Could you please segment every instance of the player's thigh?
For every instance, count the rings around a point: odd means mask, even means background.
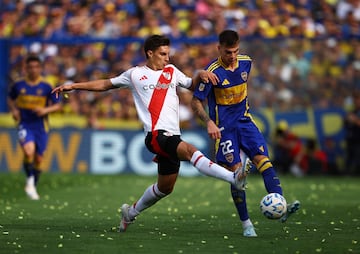
[[[217,163],[224,165],[228,168],[232,169],[237,167],[241,162],[240,153],[240,147],[239,143],[238,136],[234,130],[230,130],[232,131],[227,131],[226,133],[222,133],[222,135],[221,139],[217,142],[216,143],[216,159]]]
[[[145,143],[147,147],[152,153],[156,154],[155,160],[158,164],[158,175],[166,175],[177,174],[179,170],[180,166],[180,162],[178,158],[176,150],[178,145],[181,141],[180,137],[175,135],[171,135],[165,134],[167,132],[161,131],[153,131],[155,132],[148,133],[145,140]]]
[[[25,157],[33,157],[35,156],[36,146],[34,141],[29,141],[27,142],[22,145],[22,149],[24,153]]]
[[[21,125],[18,129],[18,140],[26,157],[33,157],[35,153],[36,147],[35,140],[35,136],[32,129],[28,128],[25,127]]]
[[[192,157],[192,156],[198,149],[193,145],[184,141],[182,141],[178,144],[177,149],[177,153],[176,151],[178,158],[182,161],[190,161]]]
[[[36,154],[40,157],[42,157],[47,147],[48,139],[48,132],[42,129],[38,129],[33,131],[34,132],[36,148]]]
[[[155,130],[157,131],[149,132],[147,135],[145,139],[145,143],[148,150],[155,154],[166,157],[170,157],[176,159],[178,159],[177,152],[177,148],[178,146],[182,141],[179,135],[172,135],[167,132],[163,130]]]
[[[259,155],[268,157],[268,150],[266,142],[263,135],[258,128],[253,122],[249,122],[245,123],[241,123],[238,133],[240,137],[240,147],[251,160],[253,160],[255,156]]]

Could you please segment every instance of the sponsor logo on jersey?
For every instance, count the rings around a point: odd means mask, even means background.
[[[247,86],[245,82],[241,84],[229,87],[216,87],[215,86],[214,91],[216,102],[217,104],[224,105],[231,105],[235,104],[240,103],[246,98],[247,94]]]
[[[172,83],[168,84],[163,84],[159,83],[157,84],[153,84],[145,85],[143,86],[143,90],[147,90],[162,89],[168,89],[170,86],[170,88],[174,88],[176,87],[175,84]]]

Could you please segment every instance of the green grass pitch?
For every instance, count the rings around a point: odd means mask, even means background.
[[[103,175],[43,173],[38,190],[42,200],[29,201],[24,192],[24,175],[20,173],[1,173],[0,178],[0,253],[126,253],[166,254],[171,253],[299,253],[360,253],[360,178],[340,177],[311,177],[297,178],[280,175],[285,196],[288,202],[297,199],[301,201],[302,208],[285,223],[267,219],[259,212],[259,201],[266,194],[261,177],[255,174],[249,176],[247,195],[249,212],[259,237],[250,239],[242,236],[242,229],[230,196],[229,184],[209,177],[179,177],[173,193],[142,213],[126,233],[118,233],[117,228],[119,221],[120,207],[123,202],[132,203],[142,194],[146,187],[155,181],[156,177],[145,177],[133,175]]]

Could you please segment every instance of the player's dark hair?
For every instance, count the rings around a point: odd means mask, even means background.
[[[240,40],[239,36],[237,32],[232,30],[223,30],[219,35],[218,40],[220,45],[227,46],[233,46],[239,44]]]
[[[157,49],[162,46],[169,46],[170,44],[170,39],[165,36],[161,35],[152,35],[145,40],[144,45],[144,50],[146,58],[148,58],[147,51],[152,50],[150,51],[154,51]]]
[[[31,62],[35,61],[41,64],[42,62],[39,56],[35,55],[28,55],[25,61],[26,65],[27,64]]]

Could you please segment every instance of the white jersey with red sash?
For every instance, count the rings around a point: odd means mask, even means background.
[[[192,80],[191,78],[187,76],[173,65],[169,64],[162,70],[156,71],[146,66],[139,66],[133,67],[114,78],[110,79],[111,83],[116,87],[126,87],[131,88],[135,104],[139,117],[143,124],[145,132],[150,132],[154,130],[165,130],[175,135],[180,135],[179,118],[179,100],[176,91],[177,86],[188,88],[191,86]]]

